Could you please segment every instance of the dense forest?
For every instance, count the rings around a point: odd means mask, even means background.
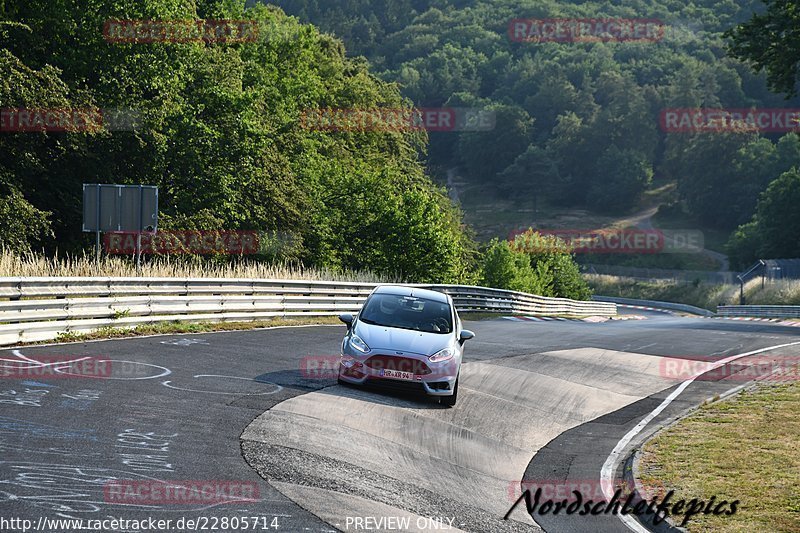
[[[0,245],[10,251],[81,252],[91,243],[81,231],[82,182],[158,185],[160,228],[183,230],[254,230],[278,237],[280,244],[252,259],[328,268],[362,270],[415,282],[485,282],[482,256],[446,193],[426,176],[423,157],[428,141],[425,130],[330,132],[304,128],[301,120],[308,110],[331,108],[412,108],[414,103],[401,95],[396,85],[372,76],[365,61],[347,58],[342,42],[288,16],[273,6],[245,7],[244,2],[160,0],[115,2],[71,0],[0,1],[0,103],[3,131],[0,135]],[[533,255],[513,251],[503,242],[508,254],[493,270],[513,267],[502,281],[521,290],[583,298],[589,295],[568,252]],[[64,132],[50,127],[14,129],[40,109],[102,117],[94,127],[77,127],[78,118],[65,122]],[[257,28],[257,35],[243,39],[179,33],[197,22],[218,21],[242,21]],[[129,112],[133,119],[121,124],[104,123],[104,109]],[[129,21],[160,21],[144,34],[124,33],[135,25]],[[554,279],[555,268],[566,268],[574,283]],[[185,27],[168,26],[162,21],[186,21]]]
[[[424,133],[334,134],[302,130],[297,121],[302,109],[324,106],[410,106],[393,85],[372,77],[363,61],[346,59],[342,43],[290,18],[274,7],[260,6],[244,10],[244,3],[166,0],[116,2],[69,0],[25,0],[0,2],[0,12],[7,21],[0,26],[0,107],[136,109],[140,124],[134,131],[0,133],[0,214],[4,245],[21,248],[30,243],[72,252],[89,242],[81,234],[81,183],[142,183],[160,186],[161,228],[187,229],[240,229],[278,232],[291,236],[278,259],[334,268],[368,269],[423,281],[456,281],[466,277],[474,247],[461,227],[460,214],[426,176],[418,155],[425,142]],[[104,22],[111,19],[249,19],[259,22],[259,39],[253,42],[121,43],[104,40]]]
[[[161,229],[254,230],[282,236],[283,243],[259,260],[288,261],[335,269],[362,269],[419,282],[491,282],[547,295],[588,296],[567,251],[555,246],[551,254],[525,254],[502,240],[478,247],[458,208],[429,176],[454,165],[465,169],[471,179],[495,183],[497,196],[535,193],[557,203],[616,213],[631,208],[654,178],[677,180],[682,208],[709,226],[735,232],[730,243],[740,263],[764,249],[763,237],[786,214],[786,205],[769,198],[794,194],[800,178],[792,169],[800,160],[800,139],[794,134],[761,134],[747,130],[716,134],[668,134],[659,128],[659,112],[670,107],[786,107],[797,103],[767,89],[767,77],[731,55],[722,33],[747,19],[761,5],[752,1],[642,2],[627,6],[590,2],[282,0],[279,6],[240,0],[5,0],[0,1],[0,104],[4,130],[0,135],[0,242],[5,249],[73,252],[87,249],[91,242],[81,231],[81,183],[140,183],[159,186]],[[303,126],[309,109],[411,109],[415,107],[481,108],[495,114],[492,131],[320,131]],[[509,19],[529,17],[642,17],[663,19],[667,30],[658,42],[533,43],[511,41],[507,33]],[[259,28],[254,39],[109,39],[109,22],[126,20],[184,21],[245,20]],[[126,127],[57,131],[12,131],[8,109],[129,110],[137,119]],[[768,250],[780,255],[798,244],[790,238]]]
[[[420,106],[473,106],[496,110],[497,124],[495,132],[431,133],[430,162],[443,169],[458,165],[473,180],[491,184],[500,197],[539,195],[559,205],[585,207],[606,213],[625,213],[654,180],[677,181],[681,208],[705,227],[729,232],[752,219],[758,198],[770,182],[800,163],[800,141],[794,133],[737,131],[722,133],[668,133],[658,124],[661,110],[673,108],[767,108],[798,107],[798,99],[768,89],[765,76],[730,54],[729,31],[766,7],[757,0],[641,0],[625,3],[533,0],[277,0],[286,11],[344,40],[350,53],[363,55],[382,79],[399,83],[402,93]],[[664,31],[660,40],[609,42],[514,42],[507,31],[511,20],[550,18],[645,18],[663,21]],[[798,21],[789,13],[782,13],[769,23],[790,28]],[[779,88],[789,93],[797,69],[789,67]],[[752,254],[736,249],[733,258],[748,261]],[[782,254],[800,255],[799,240]],[[762,40],[768,31],[750,32]]]

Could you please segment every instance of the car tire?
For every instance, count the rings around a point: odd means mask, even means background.
[[[457,377],[454,387],[453,394],[449,396],[442,396],[440,399],[440,404],[450,407],[454,407],[457,401],[458,389],[459,378]]]

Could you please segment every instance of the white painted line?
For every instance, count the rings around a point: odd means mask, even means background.
[[[674,391],[657,407],[634,427],[619,441],[604,463],[601,472],[601,487],[604,494],[609,500],[613,495],[613,471],[624,449],[631,441],[637,435],[659,414],[693,382],[702,375],[723,365],[741,358],[777,349],[800,344],[799,341],[764,348],[722,359],[707,368],[684,382]],[[629,515],[618,515],[621,521],[630,529],[638,533],[649,533],[649,531]]]
[[[36,368],[40,367],[57,365],[61,366],[62,365],[82,361],[90,358],[88,356],[77,359],[65,361],[58,361],[50,363],[44,363],[27,357],[22,354],[19,349],[14,349],[16,350],[12,350],[12,354],[21,359],[27,362],[33,363],[36,367]],[[14,362],[14,360],[0,359],[0,360],[5,361]]]
[[[162,366],[153,364],[134,361],[124,360],[108,359],[112,364],[112,370],[114,362],[127,363],[151,367],[163,370],[160,374],[151,376],[133,377],[96,376],[72,374],[68,372],[61,372],[62,368],[55,368],[54,370],[59,373],[66,375],[75,375],[81,377],[92,379],[126,380],[144,380],[161,378],[171,374],[171,370]]]
[[[172,381],[169,380],[161,382],[164,386],[171,389],[192,392],[211,394],[234,395],[269,395],[277,393],[284,389],[282,386],[270,382],[256,381],[255,379],[235,376],[219,375],[211,375],[202,374],[198,375],[195,375],[194,378],[205,377],[216,377],[228,379],[235,379],[248,381],[261,384],[272,385],[276,389],[268,392],[252,392],[252,393],[241,391],[231,392],[215,391],[192,389],[179,387],[172,385]]]
[[[254,378],[250,378],[235,376],[224,375],[206,374],[199,374],[193,376],[194,378],[205,377],[217,377],[235,379],[250,381],[261,383],[266,383],[264,382],[257,382]]]

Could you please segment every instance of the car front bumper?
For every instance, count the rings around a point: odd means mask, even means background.
[[[403,379],[383,376],[383,369],[400,370],[405,370],[402,364],[395,365],[399,368],[391,368],[391,356],[382,354],[370,354],[362,356],[354,356],[345,354],[340,358],[339,373],[339,379],[348,383],[360,385],[368,383],[394,385],[418,386],[427,394],[433,396],[449,396],[453,394],[460,367],[460,358],[455,357],[449,360],[438,363],[432,363],[426,356],[406,355],[400,359],[405,360],[414,359],[418,364],[405,365],[413,375],[413,379]],[[389,364],[382,368],[373,361],[377,357],[389,360]]]

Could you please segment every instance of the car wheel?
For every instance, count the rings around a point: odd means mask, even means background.
[[[457,377],[454,387],[453,394],[449,396],[442,396],[440,399],[440,403],[449,407],[453,407],[457,402],[458,388],[459,378]]]

